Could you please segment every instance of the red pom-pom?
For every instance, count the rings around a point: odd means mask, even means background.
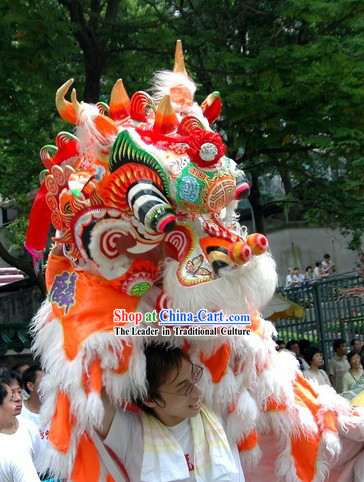
[[[187,151],[191,161],[200,167],[210,167],[216,164],[223,155],[225,154],[226,148],[219,134],[210,131],[196,130],[188,141],[189,147]]]

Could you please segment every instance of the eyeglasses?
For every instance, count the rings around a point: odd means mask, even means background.
[[[203,367],[194,364],[190,364],[192,365],[191,370],[191,379],[194,381],[191,383],[186,382],[186,386],[182,387],[178,392],[158,391],[161,393],[171,394],[174,395],[187,397],[187,396],[191,395],[196,384],[201,380],[203,372]]]

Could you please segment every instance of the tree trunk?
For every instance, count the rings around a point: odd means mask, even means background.
[[[252,174],[252,179],[251,190],[249,200],[253,210],[254,221],[255,227],[256,232],[263,234],[265,234],[265,221],[264,217],[263,208],[260,198],[260,193],[258,180],[258,176]]]
[[[285,194],[288,195],[292,192],[293,188],[292,187],[292,183],[291,178],[289,173],[285,172],[286,173],[280,173],[281,178],[284,186]],[[296,221],[300,216],[300,208],[298,204],[294,204],[289,208],[288,215],[288,219],[292,221]]]
[[[21,259],[13,257],[0,241],[0,257],[8,264],[18,269],[27,275],[36,282],[39,287],[44,295],[46,295],[46,290],[45,281],[43,276],[41,272],[37,274],[35,273],[31,264]]]
[[[88,52],[84,52],[85,66],[85,77],[84,94],[83,99],[85,102],[94,103],[98,102],[100,99],[100,90],[101,78],[104,71],[105,62],[101,60],[99,52],[92,51]]]

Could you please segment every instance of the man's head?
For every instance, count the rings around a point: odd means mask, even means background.
[[[276,347],[277,351],[279,351],[285,348],[286,346],[284,340],[276,340]]]
[[[291,340],[287,343],[286,348],[286,349],[292,352],[298,357],[300,356],[300,352],[299,345],[297,340]]]
[[[346,342],[344,339],[340,338],[340,339],[335,340],[333,344],[333,348],[336,353],[339,357],[341,357],[347,354],[347,347]]]
[[[297,275],[301,272],[300,271],[299,267],[295,267],[294,270],[293,269],[295,275]]]
[[[305,352],[305,353],[304,357],[306,362],[310,365],[311,368],[319,368],[323,363],[323,357],[321,352],[319,348],[310,346]]]
[[[330,254],[326,253],[323,257],[324,261],[329,262],[330,262],[331,257]]]
[[[12,420],[14,416],[15,406],[14,402],[12,400],[12,395],[11,391],[9,387],[6,383],[0,382],[0,430],[5,426],[10,425]]]
[[[36,364],[30,366],[24,373],[23,378],[23,385],[25,389],[29,395],[30,400],[37,401],[35,402],[40,402],[39,393],[39,386],[42,379],[44,375],[44,373],[40,365]]]
[[[315,266],[319,268],[322,268],[322,262],[323,261],[319,260],[315,262]]]
[[[13,370],[17,372],[21,375],[23,375],[25,371],[29,368],[30,368],[30,365],[26,362],[20,362],[16,364],[12,367],[12,371]]]
[[[307,265],[305,272],[310,273],[312,273],[313,270],[311,265],[309,265],[308,267]]]
[[[145,348],[148,389],[147,396],[142,400],[137,400],[136,403],[142,410],[157,417],[162,423],[168,426],[172,426],[177,424],[187,418],[195,417],[201,409],[203,397],[202,392],[197,383],[200,379],[202,375],[202,368],[192,364],[188,357],[181,349],[163,344],[152,344]]]
[[[16,372],[5,367],[1,367],[0,372],[0,382],[6,384],[10,388],[12,395],[12,400],[14,403],[14,416],[20,415],[22,408],[23,397],[22,390],[22,379],[19,373]]]
[[[356,338],[351,341],[351,350],[356,352],[360,354],[361,352],[362,346],[362,342],[358,339]]]

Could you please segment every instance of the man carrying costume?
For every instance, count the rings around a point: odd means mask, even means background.
[[[123,475],[113,476],[117,459],[109,466],[103,462],[108,452],[97,433],[105,434],[103,393],[114,407],[143,399],[159,418],[141,416],[144,434],[152,433],[151,425],[160,427],[163,440],[175,441],[166,426],[161,408],[148,394],[149,362],[144,349],[154,342],[167,342],[185,352],[181,363],[204,368],[198,384],[203,391],[205,404],[200,416],[191,418],[192,439],[200,436],[201,423],[206,433],[217,427],[229,470],[233,470],[231,459],[237,451],[248,480],[263,481],[265,476],[277,481],[325,481],[334,460],[339,460],[351,475],[363,442],[354,442],[356,449],[348,465],[342,434],[355,432],[360,441],[363,416],[326,387],[314,387],[302,377],[297,365],[289,354],[277,353],[272,338],[275,328],[258,313],[274,294],[277,278],[274,261],[268,252],[268,240],[259,233],[248,234],[237,222],[234,213],[239,200],[250,195],[246,176],[227,155],[223,139],[210,128],[219,115],[222,105],[219,92],[212,92],[200,106],[194,101],[195,85],[186,72],[181,44],[177,42],[174,72],[164,71],[156,74],[153,98],[145,92],[136,92],[130,99],[120,79],[112,90],[109,105],[79,103],[74,89],[69,103],[65,98],[73,80],[67,82],[57,91],[56,104],[61,117],[76,126],[76,135],[63,132],[56,136],[56,146],[45,146],[40,153],[46,168],[41,177],[42,184],[32,209],[26,244],[35,259],[42,255],[50,223],[56,228],[55,245],[48,259],[46,276],[48,296],[33,322],[35,338],[33,349],[40,357],[47,373],[42,382],[44,397],[43,418],[50,423],[49,437],[50,449],[44,461],[56,475],[77,482],[119,481]],[[129,312],[170,309],[196,313],[201,309],[227,314],[244,313],[251,315],[250,336],[176,337],[171,327],[170,336],[144,337],[114,336],[113,311],[121,308]],[[205,438],[200,444],[207,462],[215,448]],[[152,465],[156,463],[155,444],[143,450]],[[200,482],[211,482],[207,464],[202,463]],[[194,459],[187,462],[199,469],[199,444],[194,443]],[[185,382],[194,384],[197,374],[192,372]],[[148,473],[147,465],[140,464],[134,470]],[[172,381],[167,378],[158,385],[163,388]],[[170,393],[161,397],[175,396],[174,383]],[[330,481],[347,482],[335,476]],[[221,419],[226,437],[221,434]],[[176,443],[177,453],[184,452]],[[341,452],[345,458],[334,459]]]

